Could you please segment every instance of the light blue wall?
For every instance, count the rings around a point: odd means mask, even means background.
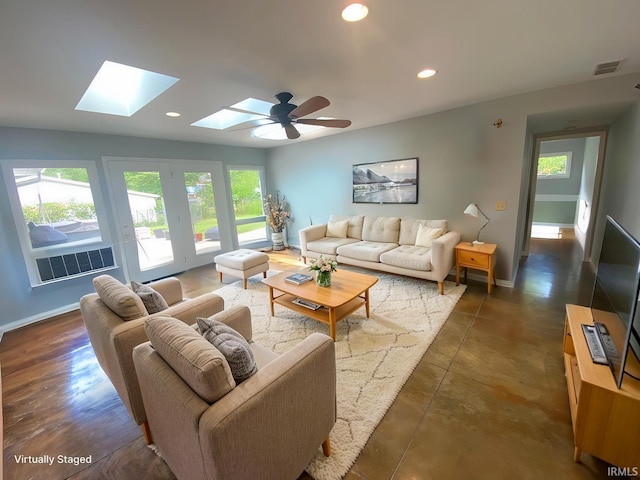
[[[540,154],[572,151],[572,156],[570,174],[569,178],[561,178],[551,179],[541,178],[536,181],[536,194],[549,194],[578,195],[582,177],[582,171],[585,148],[585,138],[576,138],[574,139],[558,140],[541,142],[540,149]]]
[[[163,158],[219,161],[226,165],[265,165],[266,150],[129,137],[13,128],[0,128],[0,162],[6,159],[48,159],[82,160],[95,162],[98,169],[105,204],[109,205],[108,201],[106,179],[102,167],[101,156],[152,158]],[[24,321],[36,320],[53,312],[67,310],[69,306],[77,303],[82,295],[93,291],[92,275],[34,288],[30,286],[20,247],[4,181],[0,169],[0,217],[2,228],[0,235],[0,263],[3,272],[0,278],[0,332],[3,325],[20,323]],[[108,207],[110,231],[115,232],[115,220],[112,210]],[[123,271],[117,270],[110,273],[124,281]]]
[[[293,217],[288,234],[290,244],[298,244],[297,231],[310,223],[325,223],[331,214],[357,214],[448,219],[450,229],[461,231],[463,239],[473,239],[480,225],[478,220],[464,215],[463,211],[470,202],[476,202],[492,220],[483,232],[484,241],[498,243],[496,274],[499,279],[512,283],[517,271],[525,212],[521,188],[526,189],[530,171],[527,120],[529,115],[573,109],[588,106],[638,101],[627,85],[639,81],[640,75],[630,75],[545,90],[496,100],[376,127],[348,130],[341,134],[270,149],[267,170],[271,189],[278,189],[290,199]],[[373,205],[353,204],[351,198],[351,168],[353,164],[414,157],[420,157],[419,200],[418,205]],[[495,201],[506,201],[507,211],[494,211]],[[504,121],[499,130],[492,125],[498,117]]]
[[[593,262],[597,265],[605,222],[605,215],[611,215],[637,239],[640,240],[640,215],[637,210],[640,205],[640,104],[636,103],[629,111],[614,123],[610,127],[605,156],[602,195],[599,208],[593,250]]]

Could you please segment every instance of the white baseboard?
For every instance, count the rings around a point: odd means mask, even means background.
[[[25,326],[63,314],[79,309],[79,302],[68,305],[52,310],[18,320],[0,326],[0,341],[5,333]]]
[[[482,283],[488,283],[488,277],[485,273],[485,275],[473,273],[468,273],[468,278]],[[513,288],[514,284],[512,281],[504,280],[500,279],[496,279],[496,285],[509,288]],[[461,281],[463,276],[461,272]],[[455,277],[455,270],[453,274]]]

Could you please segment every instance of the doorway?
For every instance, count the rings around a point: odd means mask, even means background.
[[[581,258],[583,262],[590,262],[594,229],[602,175],[606,137],[606,131],[598,130],[571,134],[542,134],[534,137],[534,144],[528,202],[526,228],[523,247],[523,254],[528,256],[531,245],[531,238],[542,237],[550,239],[570,238],[574,237],[582,252]]]
[[[225,249],[231,249],[233,241],[229,235],[220,235],[221,226],[230,225],[225,191],[223,167],[219,162],[189,161],[183,160],[106,158],[105,162],[115,216],[117,236],[126,276],[143,282],[171,275],[199,266],[212,263],[214,255]]]

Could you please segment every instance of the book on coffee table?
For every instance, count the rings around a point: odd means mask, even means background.
[[[318,309],[322,306],[320,305],[310,301],[298,298],[297,298],[293,300],[292,299],[292,303],[302,306],[311,310],[316,310]]]
[[[284,279],[286,283],[291,283],[296,285],[300,285],[307,282],[312,281],[313,277],[309,275],[301,273],[298,273],[288,276]]]

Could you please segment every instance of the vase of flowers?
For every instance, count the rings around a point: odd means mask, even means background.
[[[283,231],[290,216],[285,196],[280,196],[279,191],[275,195],[269,194],[266,195],[263,200],[263,210],[272,232],[273,251],[285,250],[284,240]]]
[[[331,284],[331,274],[337,270],[337,262],[329,259],[324,259],[321,255],[318,259],[312,260],[310,268],[311,270],[315,270],[317,272],[316,277],[316,281],[319,286],[324,287],[329,287]]]

